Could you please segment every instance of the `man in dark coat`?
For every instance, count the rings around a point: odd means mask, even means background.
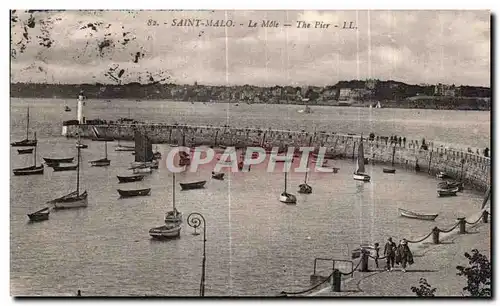
[[[398,255],[400,258],[401,262],[402,272],[406,272],[406,268],[407,264],[410,265],[414,264],[413,257],[411,250],[410,250],[406,239],[403,239],[399,247],[398,248]]]
[[[387,271],[391,271],[394,267],[395,258],[396,244],[393,242],[391,237],[389,237],[387,243],[385,244],[384,251],[384,256],[386,256],[386,269]]]

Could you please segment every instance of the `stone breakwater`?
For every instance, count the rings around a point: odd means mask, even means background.
[[[241,149],[248,146],[279,147],[284,149],[290,146],[297,147],[311,146],[316,147],[326,147],[326,157],[353,159],[357,158],[357,150],[361,137],[357,135],[343,135],[335,133],[322,132],[310,133],[303,131],[296,131],[250,128],[243,128],[207,126],[191,126],[156,124],[117,124],[95,125],[84,124],[63,126],[63,135],[69,137],[75,137],[80,133],[82,138],[94,138],[97,132],[99,137],[109,137],[119,140],[134,140],[134,131],[138,130],[147,135],[153,143],[164,143],[191,146],[207,145],[212,146],[233,146]],[[390,165],[394,154],[394,164],[404,168],[413,169],[418,164],[420,171],[434,175],[442,171],[457,180],[463,179],[464,183],[474,189],[485,191],[491,184],[491,159],[480,155],[443,148],[436,148],[430,147],[425,151],[416,141],[408,140],[403,144],[392,144],[382,137],[371,139],[363,137],[364,147],[364,156],[372,163]]]

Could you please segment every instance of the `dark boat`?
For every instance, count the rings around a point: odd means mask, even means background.
[[[281,202],[287,204],[296,204],[296,196],[287,192],[287,172],[285,172],[285,185],[284,192],[280,195],[279,200]]]
[[[446,181],[438,183],[438,189],[453,189],[458,188],[458,192],[463,191],[463,189],[464,187],[462,182],[452,181]]]
[[[312,192],[312,188],[311,186],[307,184],[307,181],[308,171],[306,171],[304,181],[304,183],[299,185],[299,188],[298,193],[303,194],[311,194]],[[306,164],[308,167],[309,161],[309,156],[306,158],[308,158]],[[310,141],[309,146],[311,146],[311,142]],[[312,138],[311,139],[312,141]]]
[[[110,137],[94,137],[90,140],[95,141],[101,141],[110,142],[114,141],[114,138]]]
[[[148,189],[129,190],[125,190],[117,189],[117,190],[121,197],[130,197],[141,196],[145,196],[150,194],[151,188],[146,188]]]
[[[28,106],[27,113],[27,118],[26,135],[26,139],[19,141],[11,143],[11,146],[14,147],[25,147],[36,146],[37,144],[36,136],[34,140],[30,140],[29,137],[29,108]]]
[[[199,189],[204,188],[206,181],[204,180],[205,181],[200,181],[189,183],[180,183],[182,190]]]
[[[226,174],[222,173],[218,173],[212,172],[212,177],[213,179],[222,180],[224,179],[224,175]]]
[[[134,175],[130,176],[117,176],[119,183],[125,183],[129,182],[142,181],[144,177],[144,175]]]
[[[393,169],[383,168],[383,173],[390,173],[394,174],[396,170],[392,168]]]
[[[452,189],[438,189],[437,192],[440,197],[456,196],[456,192],[457,194],[459,187]]]
[[[42,209],[30,214],[27,214],[30,220],[30,221],[34,222],[48,220],[50,211],[49,207],[46,207]]]
[[[23,175],[30,175],[43,174],[44,170],[44,166],[42,165],[38,166],[33,166],[22,168],[14,169],[13,171],[14,175],[18,176]]]
[[[110,165],[110,161],[107,157],[107,141],[105,141],[105,157],[101,159],[92,161],[90,161],[91,166],[101,167],[108,166]]]
[[[400,215],[404,217],[416,219],[433,221],[437,218],[438,214],[425,214],[417,213],[399,208],[398,208]]]
[[[43,158],[45,162],[49,165],[57,165],[60,163],[72,163],[74,159],[74,157],[70,157],[72,158]]]
[[[70,112],[71,110],[71,108],[69,106],[65,106],[65,110],[64,108],[65,112]]]
[[[23,175],[38,175],[43,174],[44,170],[44,166],[43,165],[37,166],[36,163],[36,147],[37,149],[36,145],[34,148],[33,159],[33,166],[26,167],[22,168],[13,169],[13,171],[14,175],[18,176]],[[36,132],[35,134],[35,141],[36,139]]]
[[[78,165],[62,166],[57,165],[53,165],[52,167],[54,171],[72,171],[77,169]]]
[[[33,152],[33,148],[29,148],[31,149],[19,149],[17,150],[19,155],[24,154],[31,154]]]

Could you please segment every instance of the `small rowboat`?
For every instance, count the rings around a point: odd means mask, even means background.
[[[362,173],[354,173],[353,176],[354,180],[365,181],[365,182],[369,182],[371,178],[369,175]]]
[[[393,168],[389,169],[387,168],[383,168],[383,173],[389,173],[393,174],[397,171]]]
[[[305,184],[300,184],[299,187],[298,193],[305,194],[311,194],[312,192],[312,187],[310,185],[303,183]]]
[[[72,171],[77,169],[78,165],[62,166],[57,165],[53,165],[52,167],[54,171]]]
[[[458,188],[458,192],[459,192],[463,190],[463,183],[459,182],[451,181],[446,181],[438,183],[438,189],[453,189]]]
[[[440,179],[444,179],[449,178],[449,177],[450,176],[445,173],[441,171],[442,172],[440,172],[435,176]]]
[[[287,204],[296,204],[297,200],[295,195],[284,192],[280,195],[279,200],[281,202]]]
[[[13,169],[13,171],[14,175],[18,176],[23,175],[32,175],[43,174],[44,170],[44,166],[42,165],[38,166],[32,166],[23,168]]]
[[[109,166],[110,164],[110,160],[106,158],[105,158],[97,160],[91,161],[90,162],[91,166],[100,167]]]
[[[223,173],[218,173],[212,172],[212,178],[215,179],[219,180],[223,180],[225,174]]]
[[[19,155],[24,154],[31,154],[33,152],[33,148],[28,148],[30,149],[19,149],[17,150]]]
[[[84,149],[88,148],[88,145],[80,143],[77,143],[76,146],[76,148]]]
[[[200,181],[189,183],[180,183],[182,190],[199,189],[204,188],[206,181],[204,180],[205,181]]]
[[[49,212],[49,207],[46,207],[42,209],[30,214],[27,214],[30,220],[30,221],[34,222],[48,220],[50,211]]]
[[[36,139],[34,140],[25,139],[23,140],[11,143],[11,146],[14,147],[24,147],[35,146],[37,145],[37,141]]]
[[[119,146],[115,147],[115,151],[135,151],[135,147],[133,146],[117,145]]]
[[[177,224],[168,224],[159,227],[151,228],[149,231],[150,236],[155,239],[161,239],[159,240],[176,238],[180,236],[181,226]]]
[[[150,194],[151,188],[146,188],[148,189],[129,190],[125,190],[117,189],[117,190],[121,197],[130,197],[141,196],[145,196]]]
[[[144,177],[144,175],[134,175],[130,176],[117,176],[119,183],[125,183],[129,182],[142,181]]]
[[[434,221],[437,218],[438,214],[425,214],[417,213],[410,211],[404,209],[398,208],[398,210],[401,216],[409,218],[424,220]]]
[[[71,158],[43,158],[47,165],[56,165],[60,163],[72,163],[74,159],[74,157],[69,157]]]
[[[438,189],[437,192],[440,197],[455,196],[456,196],[456,194],[459,190],[458,186],[457,188],[451,189]]]

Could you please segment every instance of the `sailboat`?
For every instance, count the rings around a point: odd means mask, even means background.
[[[153,158],[152,144],[146,136],[136,130],[135,133],[135,161],[130,169],[133,170],[133,174],[144,173],[151,173],[153,168],[158,168],[158,161],[154,161]]]
[[[394,146],[393,149],[392,155],[392,159],[391,164],[392,168],[383,168],[383,172],[385,173],[389,173],[394,174],[396,170],[392,167],[394,167],[394,161],[396,146]]]
[[[358,154],[356,164],[356,169],[353,175],[354,180],[358,180],[367,182],[370,181],[370,176],[364,173],[365,172],[364,161],[364,159],[363,138],[361,134],[360,142],[358,148]]]
[[[299,189],[298,192],[302,194],[311,194],[312,192],[312,188],[311,186],[307,184],[307,179],[308,171],[306,171],[305,176],[304,183],[299,185]],[[309,155],[308,153],[306,164],[306,169],[309,164]],[[311,146],[312,138],[312,136],[309,143],[309,147]]]
[[[48,202],[54,204],[54,208],[59,209],[71,208],[86,207],[88,206],[88,195],[86,190],[80,194],[80,152],[81,148],[78,148],[77,167],[77,175],[76,190],[66,195]]]
[[[14,147],[31,146],[35,146],[37,145],[37,141],[36,139],[30,140],[29,137],[29,106],[27,109],[27,118],[26,135],[26,139],[19,141],[11,143],[11,146]]]
[[[375,107],[376,108],[382,108],[381,105],[380,100]]]
[[[287,172],[285,172],[285,185],[284,192],[280,195],[279,200],[281,202],[288,204],[296,204],[296,199],[295,195],[287,193]]]
[[[107,141],[105,141],[105,157],[101,159],[92,161],[90,161],[91,166],[95,166],[99,167],[108,166],[110,165],[110,161],[107,157]]]
[[[165,219],[165,223],[182,223],[182,213],[177,210],[175,204],[175,188],[176,190],[175,183],[175,173],[173,173],[173,181],[172,188],[173,186],[172,197],[173,195],[172,202],[172,207],[173,207],[172,211],[168,211],[166,214]]]
[[[43,174],[44,170],[44,167],[42,163],[39,167],[36,164],[36,150],[37,146],[35,144],[33,157],[34,161],[33,166],[21,168],[13,169],[13,173],[17,176],[22,175],[30,175]],[[36,132],[35,135],[35,140],[34,140],[36,143]]]

